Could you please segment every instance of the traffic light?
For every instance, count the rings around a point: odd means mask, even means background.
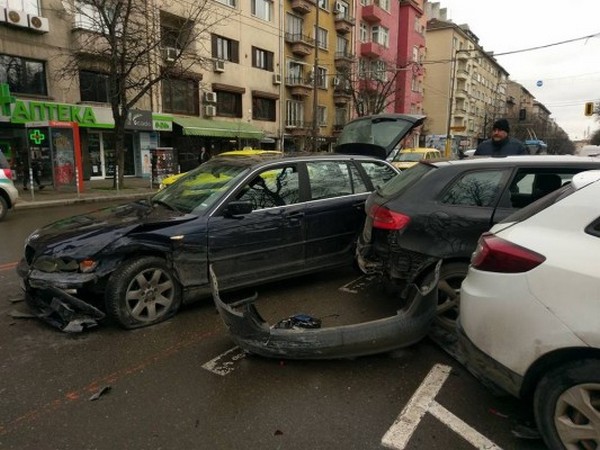
[[[594,102],[586,102],[585,105],[584,112],[585,116],[592,116],[594,113]]]

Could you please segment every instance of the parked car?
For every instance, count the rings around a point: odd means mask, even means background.
[[[461,357],[472,372],[515,396],[531,400],[538,428],[549,449],[583,449],[600,448],[600,272],[598,265],[600,246],[600,171],[594,170],[575,175],[570,184],[534,203],[499,223],[481,237],[461,289],[461,302],[458,328]]]
[[[14,174],[7,159],[0,149],[0,220],[4,219],[9,209],[13,207],[17,201],[19,196],[18,191],[14,185],[13,178]]]
[[[443,260],[440,276],[438,316],[437,322],[441,325],[453,328],[457,317],[460,285],[466,274],[470,257],[476,246],[479,236],[493,225],[524,206],[569,182],[575,173],[600,167],[598,159],[573,156],[544,155],[495,158],[475,158],[438,162],[424,162],[404,171],[369,197],[366,203],[367,219],[357,247],[357,261],[363,272],[380,274],[402,298],[407,298],[411,284],[419,284],[439,260]]]
[[[163,189],[182,177],[188,171],[198,166],[199,165],[197,155],[195,158],[195,163],[192,164],[190,153],[184,153],[183,158],[187,161],[186,165],[179,165],[182,169],[181,173],[171,175],[164,178],[159,185],[159,189]],[[220,153],[219,156],[239,156],[243,157],[252,156],[256,156],[274,154],[281,154],[281,152],[277,151],[253,149],[243,149]],[[187,166],[187,170],[183,168]]]
[[[424,148],[419,147],[415,148],[408,148],[398,151],[391,161],[392,165],[401,170],[404,170],[415,165],[421,160],[427,160],[438,159],[443,157],[442,153],[438,150],[434,148]]]
[[[26,289],[27,301],[39,315],[65,331],[77,331],[96,324],[106,313],[127,329],[158,323],[174,315],[181,305],[210,295],[209,264],[218,273],[221,289],[228,290],[341,266],[353,264],[356,240],[364,221],[364,202],[371,191],[382,186],[399,172],[383,159],[357,155],[361,147],[367,153],[386,156],[385,150],[372,143],[364,146],[347,141],[336,148],[341,153],[311,154],[292,156],[265,153],[241,158],[237,156],[217,156],[184,175],[179,180],[148,199],[62,220],[35,231],[26,241],[24,256],[17,269]],[[391,120],[361,119],[362,131],[378,134],[381,126],[391,140],[396,140],[422,121],[421,117],[395,115]]]

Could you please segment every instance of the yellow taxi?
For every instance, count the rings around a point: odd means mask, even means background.
[[[233,157],[240,156],[245,157],[249,156],[253,156],[269,154],[281,154],[281,151],[268,150],[264,150],[248,148],[245,148],[241,150],[235,150],[221,153],[215,156],[228,156],[226,157],[235,156]],[[170,185],[187,173],[188,172],[183,172],[178,174],[174,174],[164,178],[160,183],[159,190],[164,188]]]
[[[434,148],[420,147],[410,148],[403,149],[396,153],[390,162],[397,168],[401,170],[404,170],[416,164],[421,160],[426,160],[442,158],[443,156],[442,152]]]

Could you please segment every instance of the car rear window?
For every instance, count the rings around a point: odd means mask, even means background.
[[[407,189],[418,181],[428,173],[436,168],[436,166],[429,164],[419,163],[414,166],[401,172],[379,189],[378,192],[384,198],[395,196],[399,194]]]

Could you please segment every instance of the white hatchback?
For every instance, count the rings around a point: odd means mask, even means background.
[[[18,191],[15,187],[13,181],[13,173],[7,160],[0,150],[0,221],[4,218],[8,210],[14,206],[19,196]]]
[[[495,226],[482,236],[472,258],[468,274],[461,287],[459,328],[461,355],[467,367],[475,374],[494,383],[515,396],[533,400],[533,409],[539,430],[550,449],[600,448],[600,171],[595,170],[576,174],[570,184],[526,207]]]

